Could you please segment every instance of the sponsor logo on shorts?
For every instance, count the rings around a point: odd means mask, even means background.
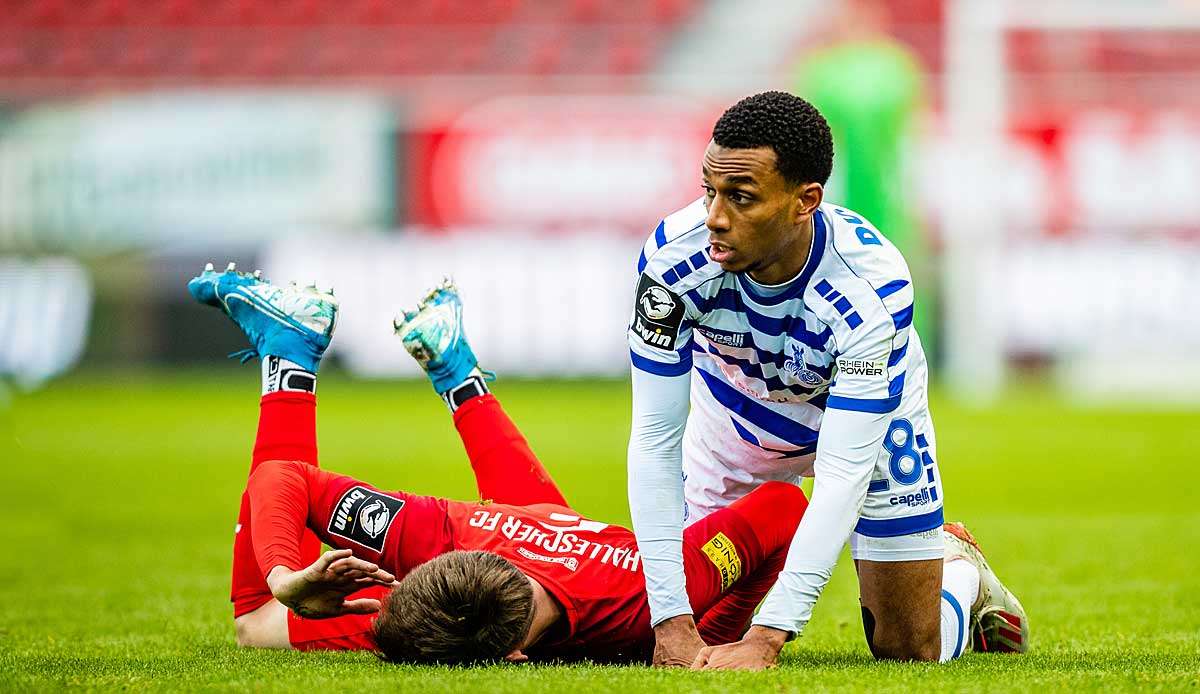
[[[345,492],[337,503],[327,529],[331,534],[348,540],[377,552],[382,552],[387,532],[404,505],[404,501],[361,486],[355,486]]]
[[[857,359],[852,359],[841,357],[836,360],[839,373],[846,376],[885,376],[887,365],[886,359],[869,360]]]
[[[721,589],[724,593],[740,578],[742,571],[742,561],[733,543],[725,534],[718,532],[715,536],[702,546],[702,550],[719,571],[721,579]]]
[[[637,289],[638,299],[636,305],[631,329],[638,338],[651,347],[668,350],[673,348],[684,318],[684,305],[681,299],[664,286],[660,284],[647,275],[643,275]]]
[[[890,506],[901,506],[916,507],[926,505],[932,503],[933,501],[928,488],[923,488],[917,492],[894,496],[889,499]]]

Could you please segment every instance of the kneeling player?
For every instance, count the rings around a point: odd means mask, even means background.
[[[467,503],[401,492],[383,492],[357,480],[318,469],[315,438],[316,372],[334,330],[337,308],[335,299],[312,288],[276,287],[254,276],[235,273],[232,268],[221,274],[208,269],[188,285],[200,302],[222,308],[243,329],[263,363],[263,398],[249,481],[242,502],[234,550],[232,597],[239,645],[307,649],[371,649],[394,661],[447,663],[544,658],[640,659],[648,657],[653,641],[638,550],[630,530],[583,518],[573,511],[486,385],[461,329],[461,304],[452,286],[438,288],[395,326],[407,349],[419,360],[452,411],[485,502]],[[707,644],[736,641],[780,569],[807,502],[800,488],[783,483],[767,485],[688,529],[684,539],[684,568],[689,579],[689,597]],[[336,549],[319,556],[318,538]],[[395,579],[410,574],[390,595]]]

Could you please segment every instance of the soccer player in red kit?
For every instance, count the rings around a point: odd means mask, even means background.
[[[240,646],[375,650],[391,660],[454,662],[536,658],[647,659],[654,644],[639,553],[631,530],[584,518],[574,512],[487,386],[461,330],[461,303],[452,285],[439,286],[395,327],[450,408],[475,474],[482,502],[460,502],[403,492],[384,492],[358,480],[318,469],[315,436],[316,368],[332,336],[338,310],[334,298],[313,288],[275,287],[256,275],[237,274],[232,265],[224,274],[208,269],[188,284],[198,301],[221,308],[243,329],[263,363],[263,397],[249,480],[242,501],[234,549],[232,601]],[[709,645],[737,641],[779,570],[807,502],[798,486],[772,483],[688,529],[684,542],[684,565],[701,635]],[[440,584],[464,572],[475,576],[462,606],[438,607],[451,631],[430,638],[412,625],[410,586]],[[319,540],[335,549],[319,555]]]

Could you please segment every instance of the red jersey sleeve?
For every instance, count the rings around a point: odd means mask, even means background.
[[[256,468],[248,483],[251,507],[251,528],[257,561],[264,575],[280,564],[296,571],[308,563],[301,561],[299,547],[304,528],[308,526],[325,544],[338,549],[351,549],[356,556],[378,564],[392,573],[403,575],[417,564],[448,550],[450,543],[445,501],[439,499],[400,492],[384,492],[354,478],[329,472],[300,462],[267,461]]]

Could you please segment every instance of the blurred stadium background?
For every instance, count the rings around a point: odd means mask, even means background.
[[[487,360],[508,375],[621,376],[626,362],[622,339],[637,247],[661,217],[698,196],[697,161],[716,114],[742,95],[771,87],[799,91],[825,109],[839,134],[837,168],[828,197],[863,211],[904,247],[926,292],[919,325],[953,394],[974,400],[993,398],[1013,376],[1033,373],[1073,396],[1153,402],[1200,399],[1200,320],[1190,278],[1200,262],[1200,91],[1200,5],[1190,1],[866,0],[555,0],[346,0],[3,0],[0,4],[0,371],[24,389],[75,368],[212,361],[212,325],[196,326],[181,281],[209,259],[335,286],[347,309],[334,352],[355,377],[413,374],[389,341],[386,318],[444,273],[456,275],[469,300],[468,325]]]
[[[1190,487],[1200,446],[1200,306],[1194,290],[1200,242],[1200,1],[1181,0],[0,0],[0,487],[16,500],[0,506],[10,558],[0,569],[0,689],[80,687],[269,688],[398,684],[372,658],[308,660],[235,651],[226,607],[229,531],[253,435],[257,372],[220,359],[245,343],[228,321],[191,303],[183,284],[209,260],[336,288],[344,311],[320,391],[323,464],[385,485],[464,498],[475,492],[447,416],[424,383],[390,383],[417,374],[391,335],[390,317],[446,274],[459,280],[475,351],[502,376],[495,389],[582,512],[607,520],[628,520],[623,478],[629,407],[625,337],[639,247],[661,217],[699,196],[699,159],[716,116],[739,97],[768,88],[791,90],[813,100],[832,121],[837,155],[828,197],[863,212],[906,251],[921,291],[916,322],[935,365],[932,403],[947,473],[948,515],[967,519],[1035,619],[1034,653],[1022,660],[978,658],[919,674],[944,690],[1054,688],[1196,686],[1200,581],[1187,548],[1200,543],[1200,521]],[[912,670],[871,663],[861,636],[852,569],[840,567],[807,634],[787,656],[804,667],[741,680],[689,678],[689,691],[727,691],[728,682],[780,690],[806,686],[908,690]],[[663,690],[657,675],[557,670],[543,676],[509,671],[406,674],[409,688]]]

